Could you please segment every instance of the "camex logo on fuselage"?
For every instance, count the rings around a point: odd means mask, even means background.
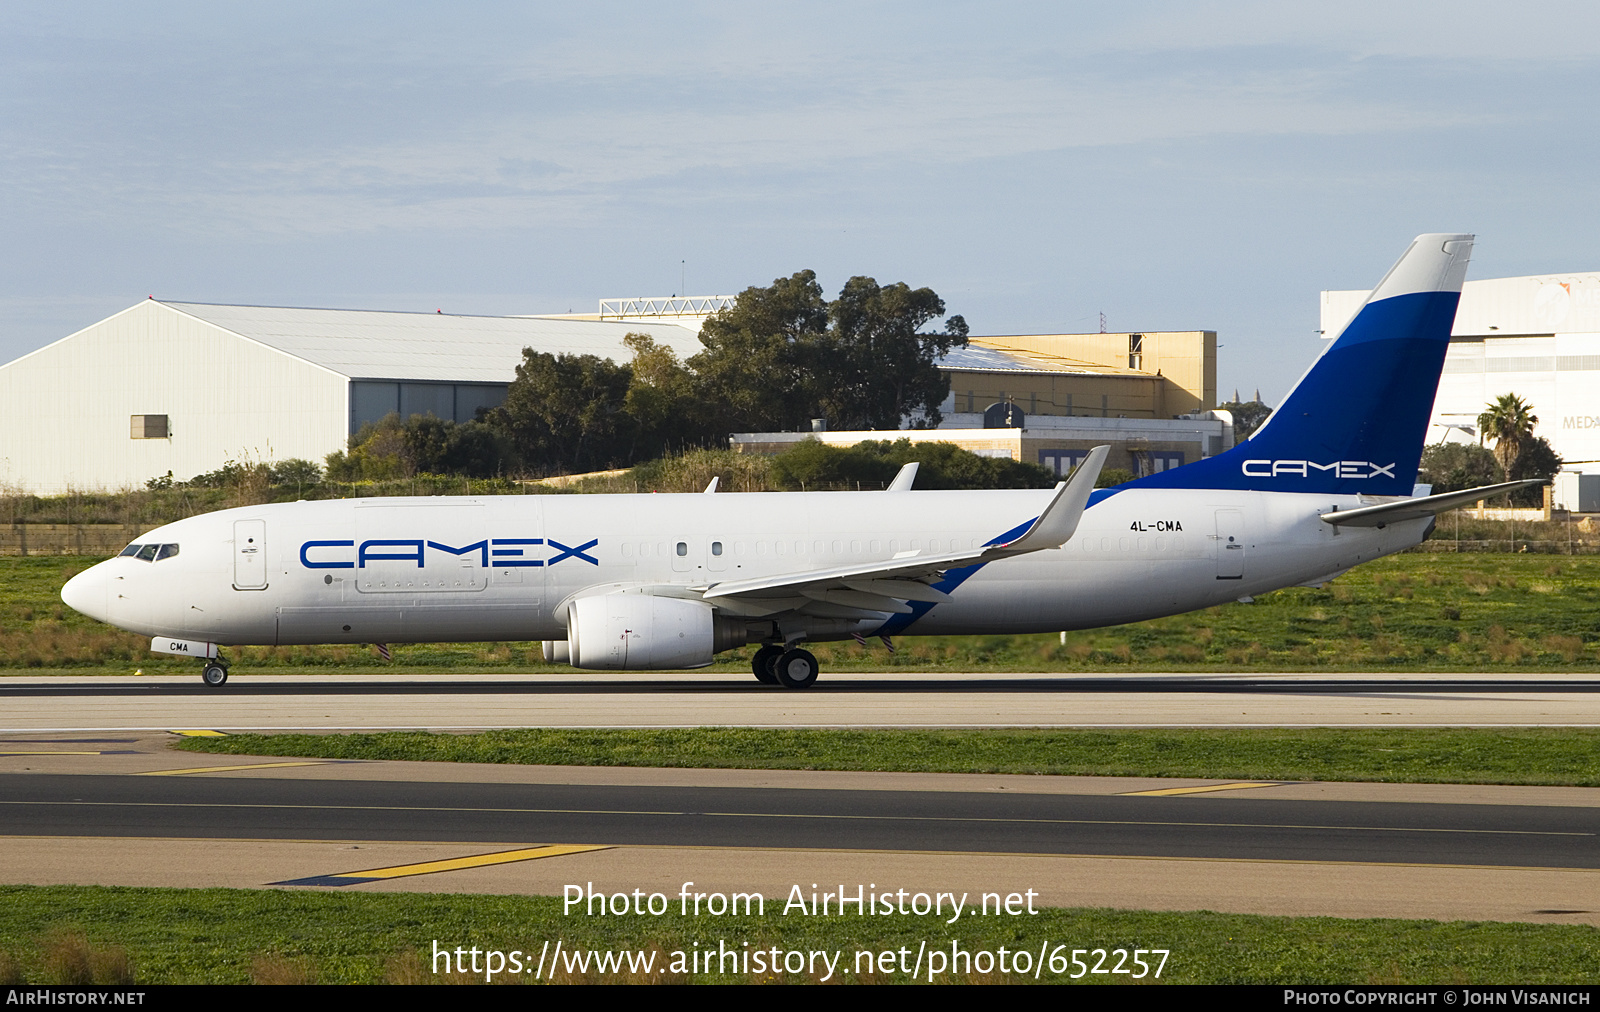
[[[554,539],[530,538],[485,539],[460,547],[420,538],[416,539],[372,539],[357,543],[352,540],[312,540],[302,544],[299,554],[302,565],[311,569],[357,569],[381,562],[414,562],[417,568],[425,568],[430,553],[438,557],[446,554],[459,558],[477,555],[483,568],[496,567],[528,568],[552,566],[569,559],[579,560],[598,566],[600,561],[588,552],[598,546],[598,539],[592,539],[575,547],[566,545]],[[543,558],[531,557],[543,553]]]
[[[1243,461],[1242,474],[1251,477],[1275,477],[1282,476],[1313,477],[1312,471],[1332,472],[1332,476],[1342,479],[1368,479],[1382,477],[1396,478],[1393,469],[1397,464],[1380,465],[1369,461],[1336,461],[1325,463],[1303,460],[1280,460],[1255,459]]]

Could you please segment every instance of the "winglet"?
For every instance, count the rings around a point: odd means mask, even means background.
[[[720,481],[720,476],[713,476],[708,485],[704,490],[704,494],[712,494],[716,492]]]
[[[892,492],[911,491],[919,466],[919,462],[914,461],[904,464],[886,490]]]
[[[1093,448],[1067,481],[1058,484],[1054,498],[1030,528],[1017,540],[998,547],[1007,554],[1029,552],[1059,547],[1072,537],[1076,530],[1109,452],[1109,445],[1102,445]]]

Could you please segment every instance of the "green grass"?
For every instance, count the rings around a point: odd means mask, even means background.
[[[755,917],[664,916],[563,916],[561,899],[542,897],[0,886],[0,983],[63,983],[73,962],[99,968],[98,978],[148,983],[316,982],[321,983],[420,983],[437,981],[430,968],[432,944],[538,954],[547,940],[568,949],[655,949],[665,953],[717,947],[844,950],[841,966],[853,965],[855,952],[907,949],[913,958],[922,942],[947,951],[953,939],[966,951],[1054,948],[1155,948],[1171,950],[1161,980],[1170,983],[1295,983],[1402,984],[1587,983],[1600,978],[1600,930],[1587,926],[1271,917],[1206,913],[1160,913],[1048,908],[1033,916],[969,918],[950,926],[932,917],[782,917],[779,903],[768,902],[765,916]],[[701,973],[688,978],[698,982],[749,982],[750,977]],[[957,981],[1018,979],[994,973],[954,975]],[[898,971],[870,978],[884,983],[908,979]],[[1127,977],[1085,976],[1085,982],[1127,982]],[[603,981],[594,971],[567,979]],[[1068,982],[1046,970],[1041,981]],[[809,974],[777,979],[806,981]]]
[[[182,739],[174,747],[191,752],[296,757],[561,765],[1038,774],[1280,780],[1600,786],[1600,732],[1588,729],[1269,729],[1077,731],[1046,730],[848,730],[699,728],[671,730],[518,729],[469,734],[394,732],[371,734],[250,734]]]
[[[1055,634],[1015,636],[902,637],[893,656],[872,641],[816,644],[815,651],[825,671],[1117,672],[1300,671],[1600,671],[1600,564],[1585,556],[1406,553],[1364,564],[1324,589],[1296,588],[1259,596],[1252,605],[1232,604],[1141,623],[1067,634],[1064,645]],[[192,673],[193,662],[148,653],[148,640],[80,617],[60,603],[58,590],[67,577],[97,560],[66,557],[0,557],[0,671],[15,673]],[[392,664],[383,664],[367,646],[249,647],[229,651],[240,673],[263,670],[373,673],[391,670],[458,673],[517,672],[583,677],[568,666],[543,664],[536,643],[396,644]],[[711,672],[746,673],[752,647],[721,654]]]

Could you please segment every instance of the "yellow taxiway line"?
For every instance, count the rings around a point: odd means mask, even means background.
[[[174,776],[246,770],[311,766],[329,764],[324,760],[306,760],[224,766],[187,768],[143,772],[130,775],[139,776]]]
[[[1225,784],[1178,788],[1173,788],[1130,792],[1126,792],[1121,796],[1174,796],[1276,786],[1280,786],[1280,782],[1238,782]]]
[[[396,878],[527,861],[572,854],[612,849],[605,845],[548,845],[544,846],[392,867],[318,876],[272,883],[276,885],[321,886],[342,886]]]

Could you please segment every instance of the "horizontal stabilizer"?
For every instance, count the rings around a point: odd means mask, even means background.
[[[1529,479],[1458,491],[1408,499],[1350,510],[1325,513],[1320,516],[1323,521],[1332,525],[1359,527],[1382,527],[1392,523],[1429,516],[1481,500],[1492,498],[1535,486],[1547,484],[1544,479]]]

